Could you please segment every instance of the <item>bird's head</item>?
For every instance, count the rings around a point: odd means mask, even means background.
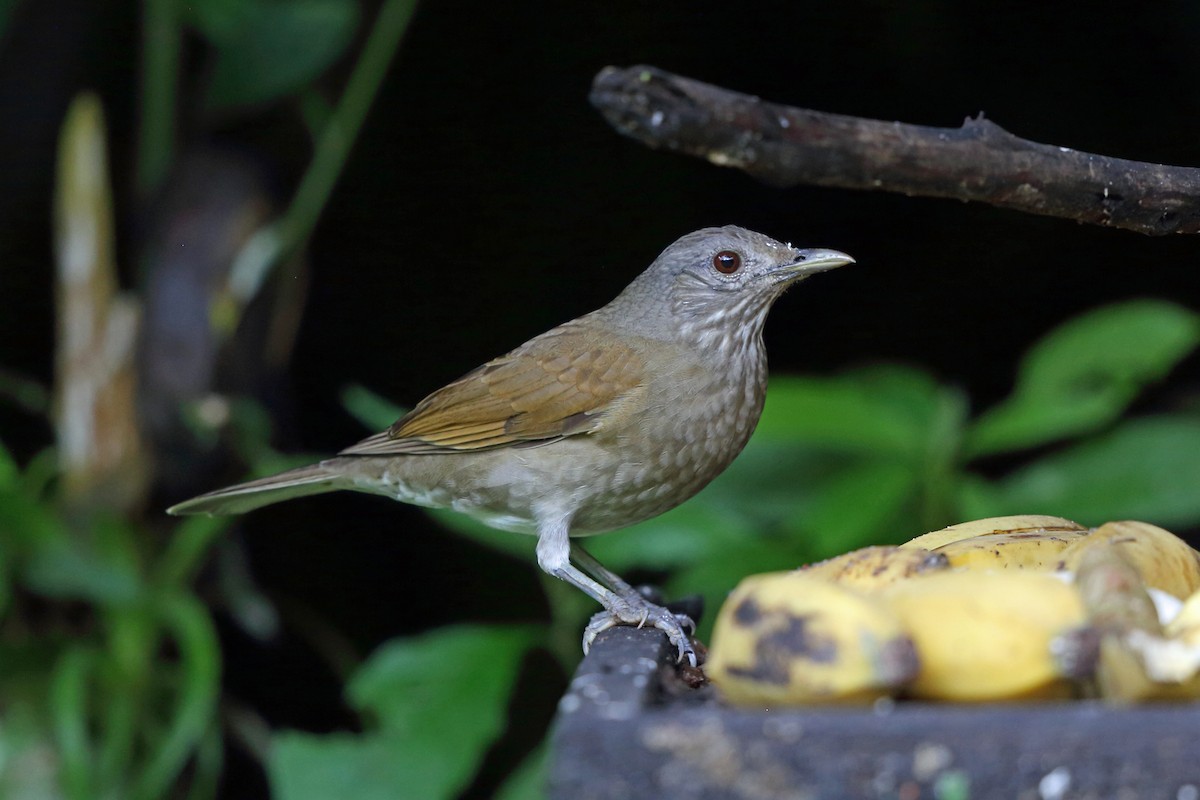
[[[646,271],[611,304],[630,321],[649,332],[680,334],[702,341],[716,336],[759,337],[770,306],[786,289],[813,274],[854,262],[850,256],[835,250],[797,248],[735,225],[702,229],[685,235],[666,248]]]

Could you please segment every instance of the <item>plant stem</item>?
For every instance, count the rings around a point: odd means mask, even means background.
[[[142,196],[147,196],[159,187],[167,174],[173,157],[176,95],[181,37],[177,0],[143,0],[142,96],[137,173],[137,187]]]
[[[144,768],[136,778],[131,796],[143,800],[164,796],[215,721],[220,679],[220,646],[211,620],[205,607],[192,596],[165,590],[155,603],[163,624],[179,649],[178,699],[166,729],[155,741]]]
[[[385,0],[339,102],[318,138],[313,158],[288,208],[278,222],[258,232],[243,248],[236,258],[229,280],[230,293],[238,304],[244,306],[255,294],[272,267],[305,246],[344,166],[350,151],[415,8],[416,0]]]
[[[50,692],[50,707],[61,766],[65,796],[79,800],[92,796],[93,769],[90,737],[87,728],[87,683],[94,666],[94,654],[80,645],[72,645],[60,657],[51,677]]]

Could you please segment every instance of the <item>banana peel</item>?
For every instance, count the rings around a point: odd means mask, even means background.
[[[914,677],[918,666],[911,641],[899,621],[879,599],[832,582],[796,571],[753,576],[743,580],[723,605],[715,624],[705,672],[730,703],[766,707],[797,704],[864,702],[895,692]]]
[[[944,556],[950,567],[971,570],[1011,570],[1016,569],[1027,570],[1054,571],[1062,569],[1064,564],[1062,554],[1072,545],[1088,536],[1087,530],[1042,530],[990,534],[954,541],[936,548],[933,553]]]
[[[927,699],[975,702],[1069,696],[1071,683],[1082,663],[1075,645],[1087,623],[1083,604],[1075,588],[1052,575],[1035,572],[972,572],[950,571],[888,586],[879,593],[888,608],[895,613],[912,639],[920,661],[920,670],[908,690],[913,696]],[[1071,659],[1064,659],[1058,654],[1068,642]]]
[[[1148,523],[1135,521],[1107,522],[1072,544],[1061,553],[1062,568],[1073,572],[1077,571],[1087,551],[1097,547],[1109,547],[1118,551],[1123,559],[1135,568],[1145,586],[1159,589],[1182,599],[1200,590],[1200,554],[1181,539],[1168,531]]]
[[[869,546],[800,568],[799,572],[809,577],[820,578],[851,588],[862,590],[873,590],[894,582],[949,568],[950,563],[946,556],[921,548],[903,548],[895,546]]]
[[[916,537],[901,545],[900,548],[920,548],[935,550],[952,543],[983,536],[1051,533],[1061,535],[1073,532],[1085,533],[1087,529],[1079,524],[1061,517],[1042,515],[1014,515],[989,518],[960,523]]]

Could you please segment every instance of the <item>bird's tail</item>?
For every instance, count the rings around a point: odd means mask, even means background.
[[[276,475],[213,491],[182,502],[167,509],[167,513],[174,515],[204,514],[213,515],[239,514],[267,505],[293,498],[333,491],[341,487],[336,483],[337,473],[322,464],[315,464],[287,471]]]

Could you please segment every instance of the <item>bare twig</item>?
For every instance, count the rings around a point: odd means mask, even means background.
[[[254,297],[272,268],[305,246],[347,161],[350,151],[416,7],[416,0],[384,0],[336,107],[318,136],[312,160],[284,214],[274,223],[261,228],[246,244],[234,259],[227,288],[228,298],[233,305],[225,316],[228,323],[222,333],[231,333],[245,305]]]
[[[645,66],[603,69],[595,79],[590,100],[617,130],[647,145],[703,157],[716,164],[737,167],[759,179],[777,186],[811,184],[978,201],[1016,210],[1156,235],[1200,232],[1200,169],[1136,162],[1022,140],[982,117],[966,120],[960,129],[938,128],[857,118],[780,105]]]

